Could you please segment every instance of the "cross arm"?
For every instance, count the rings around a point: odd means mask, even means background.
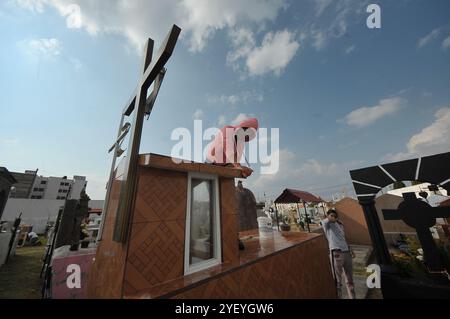
[[[120,144],[125,137],[128,133],[130,129],[131,125],[130,123],[126,123],[124,127],[122,128],[122,132],[116,141],[110,148],[108,151],[108,153],[111,153],[113,151],[116,146],[116,145]]]
[[[144,51],[144,58],[142,68],[142,73],[145,73],[146,70],[149,66],[152,60],[153,51],[154,45],[154,41],[150,38],[149,38],[146,43]],[[140,92],[142,88],[137,87],[135,90],[129,101],[126,105],[125,109],[123,111],[123,115],[128,116],[130,116],[134,109],[135,109],[136,97],[138,93],[139,92]]]
[[[150,95],[147,99],[146,102],[145,114],[149,116],[152,110],[159,92],[160,88],[165,76],[166,70],[165,68],[162,68],[155,81],[152,93]]]
[[[124,109],[122,113],[124,114],[122,115],[130,116],[133,111],[135,107],[136,96],[137,90],[135,90],[135,91]]]
[[[178,39],[181,29],[177,25],[173,25],[171,30],[166,37],[157,54],[156,60],[155,58],[150,65],[145,65],[145,70],[142,81],[141,85],[143,90],[147,90],[160,73],[160,70],[162,70],[172,54]],[[123,115],[130,116],[133,111],[135,107],[136,96],[139,89],[136,89],[123,111]],[[146,103],[151,103],[151,99],[155,98],[155,96],[152,98],[150,96]]]
[[[179,36],[181,29],[177,25],[173,25],[171,30],[161,46],[156,58],[152,62],[146,69],[144,73],[143,79],[141,84],[143,89],[148,89],[158,75],[160,71],[164,66],[167,62],[171,56],[173,52]]]
[[[385,220],[398,220],[402,219],[403,215],[401,212],[395,209],[382,209],[383,216]]]
[[[450,218],[450,208],[445,206],[443,207],[433,207],[431,210],[430,208],[430,212],[433,218]]]
[[[146,109],[145,114],[149,114],[155,102],[165,75],[166,70],[164,67],[160,72],[155,80],[155,84],[154,89],[146,101]],[[123,111],[123,115],[127,116],[131,115],[135,108],[136,94],[136,90],[134,94],[127,104],[127,106]]]

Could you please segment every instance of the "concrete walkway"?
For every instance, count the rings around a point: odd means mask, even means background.
[[[356,299],[367,299],[369,290],[366,283],[367,277],[366,267],[370,256],[372,251],[372,247],[368,246],[352,245],[352,249],[355,254],[355,258],[353,260],[353,268],[355,289],[356,295]],[[343,286],[342,299],[348,299],[348,295],[347,290]],[[376,296],[380,296],[380,294],[375,294],[371,293],[370,296],[374,297]]]

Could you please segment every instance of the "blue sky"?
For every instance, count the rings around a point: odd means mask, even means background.
[[[245,183],[261,198],[264,191],[268,197],[275,197],[285,187],[306,189],[327,198],[343,189],[352,190],[348,170],[378,163],[449,151],[450,145],[450,3],[444,0],[422,1],[281,0],[215,1],[172,0],[162,1],[10,0],[0,3],[0,35],[2,39],[0,54],[0,165],[14,171],[40,168],[40,174],[56,176],[86,175],[89,181],[88,192],[93,199],[103,198],[111,160],[107,151],[115,136],[121,111],[138,83],[141,60],[140,52],[146,36],[155,38],[157,48],[173,22],[183,28],[182,37],[167,67],[168,71],[152,115],[145,125],[141,152],[169,154],[175,142],[170,140],[171,131],[178,127],[193,128],[194,118],[202,119],[205,127],[215,127],[248,116],[258,117],[261,127],[280,128],[280,170],[276,175],[262,176],[256,173]],[[366,7],[371,2],[381,6],[382,29],[368,29]]]

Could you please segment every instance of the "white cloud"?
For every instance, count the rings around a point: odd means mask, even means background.
[[[435,154],[438,153],[450,151],[450,107],[445,107],[438,110],[435,114],[435,121],[420,132],[411,137],[406,146],[406,151],[393,154],[388,154],[383,158],[390,161],[395,161],[422,156]]]
[[[350,47],[346,48],[345,53],[348,54],[352,53],[355,49],[356,48],[355,45],[351,45],[353,46],[348,46]]]
[[[407,145],[408,151],[411,153],[418,153],[422,151],[426,148],[431,148],[445,146],[448,150],[450,147],[450,107],[442,108],[435,113],[436,120],[429,126],[425,128],[419,133],[413,136],[410,140]]]
[[[441,32],[441,28],[439,28],[432,30],[430,33],[423,37],[418,40],[418,47],[422,47],[426,45],[436,38],[438,37]]]
[[[198,109],[194,112],[193,117],[195,120],[199,120],[202,119],[204,114],[202,110],[200,109]]]
[[[77,70],[81,69],[83,66],[83,65],[79,59],[72,57],[69,58],[70,63],[72,63],[73,67]]]
[[[59,56],[62,51],[62,46],[59,40],[55,38],[43,38],[37,39],[26,40],[20,43],[25,46],[25,50],[29,53],[33,55],[39,55],[48,57],[55,56]]]
[[[247,58],[256,46],[256,42],[254,38],[254,33],[250,29],[246,28],[230,29],[229,36],[233,50],[227,54],[227,64],[231,65],[236,72],[240,70],[239,60]]]
[[[298,177],[296,173],[297,169],[294,166],[296,156],[293,152],[286,149],[278,150],[277,149],[279,161],[279,169],[276,174],[272,174],[260,175],[254,180],[250,181],[254,188],[263,189],[276,183],[279,184],[281,188],[285,188],[289,187],[288,185],[292,186],[293,180],[297,179]],[[286,184],[288,180],[291,180],[290,184]],[[273,158],[277,158],[276,154]]]
[[[208,104],[215,104],[235,106],[238,105],[246,105],[250,103],[260,103],[264,101],[264,97],[263,94],[255,91],[245,90],[247,91],[242,91],[234,94],[228,95],[208,95],[207,100]]]
[[[26,39],[19,42],[17,44],[20,49],[33,60],[36,60],[42,58],[50,60],[53,59],[61,59],[73,66],[74,70],[80,70],[83,66],[81,61],[75,57],[68,55],[64,52],[63,46],[60,40],[56,38],[41,38],[37,39]]]
[[[250,118],[254,116],[246,114],[244,114],[244,113],[240,113],[232,122],[232,125],[237,125],[241,123],[241,122]]]
[[[314,0],[315,4],[316,8],[315,7],[316,13],[316,17],[318,17],[322,15],[328,7],[332,4],[333,0]]]
[[[366,18],[365,8],[369,2],[368,0],[344,0],[340,1],[322,0],[313,0],[315,7],[315,14],[310,18],[305,18],[306,24],[301,28],[304,30],[305,38],[310,41],[312,46],[317,50],[321,50],[325,48],[330,41],[330,40],[342,37],[347,33],[348,28],[351,23],[358,23]]]
[[[414,155],[412,155],[406,152],[399,152],[397,153],[389,153],[382,157],[381,160],[383,162],[395,162],[405,160],[414,157]]]
[[[126,37],[133,46],[140,50],[149,35],[160,43],[171,25],[175,23],[183,29],[182,35],[189,44],[190,50],[194,52],[202,51],[208,42],[218,30],[235,27],[243,23],[259,27],[270,21],[274,21],[280,11],[287,7],[285,0],[230,0],[226,1],[218,0],[167,0],[163,1],[151,0],[136,0],[132,1],[116,0],[103,1],[79,0],[14,0],[22,7],[39,12],[43,12],[46,6],[56,9],[61,16],[66,18],[68,28],[85,28],[89,34],[94,35],[101,33],[109,33],[118,34]]]
[[[192,51],[201,51],[205,45],[206,41],[212,37],[215,31],[226,28],[232,28],[242,22],[257,24],[265,23],[267,21],[272,21],[277,17],[278,13],[282,8],[286,8],[286,4],[284,0],[249,0],[245,1],[237,0],[230,0],[226,1],[218,0],[185,0],[181,2],[186,12],[187,20],[183,24],[191,34],[190,45]]]
[[[226,116],[224,115],[220,115],[218,121],[218,125],[220,126],[224,126],[226,123]]]
[[[284,30],[275,32],[268,32],[264,37],[260,46],[256,46],[253,33],[247,29],[232,30],[229,34],[234,50],[228,53],[227,60],[228,64],[238,71],[242,69],[251,76],[261,76],[269,73],[273,73],[278,76],[281,74],[294,57],[300,46],[299,42],[295,38],[295,33],[288,30]],[[243,61],[244,67],[241,66],[241,61]]]
[[[81,13],[81,9],[79,5],[71,3],[72,4],[65,5],[59,4],[55,4],[55,5],[59,12],[61,16],[66,17],[66,24],[69,29],[78,29],[82,27],[83,26],[83,22]]]
[[[339,168],[337,164],[336,163],[326,164],[320,163],[318,160],[314,159],[309,159],[301,166],[299,172],[303,174],[308,173],[312,173],[316,175],[325,175],[330,176],[335,175],[339,172]]]
[[[286,30],[285,30],[274,33],[270,32],[264,38],[261,46],[254,49],[249,55],[246,62],[250,75],[261,75],[272,72],[279,76],[290,62],[295,55],[300,45],[294,38],[294,34]]]
[[[365,106],[357,109],[348,114],[344,119],[345,123],[350,126],[358,127],[359,128],[367,126],[386,116],[394,114],[405,106],[405,100],[401,98],[396,97],[384,99],[379,101],[379,104],[371,107]]]
[[[299,188],[328,198],[334,190],[340,190],[346,186],[348,191],[352,191],[348,171],[361,165],[362,161],[339,162],[341,163],[331,162],[326,162],[319,159],[313,158],[303,161],[299,160],[295,153],[286,149],[278,150],[279,161],[280,160],[278,173],[270,175],[257,175],[253,176],[247,180],[248,187],[256,193],[261,194],[265,192],[269,193],[272,199],[285,188]],[[339,184],[339,188],[335,186]]]
[[[241,76],[271,74],[280,75],[295,55],[300,45],[309,40],[316,49],[323,49],[332,38],[338,38],[346,34],[349,23],[357,23],[359,18],[365,18],[365,13],[362,9],[368,1],[352,0],[339,1],[323,0],[312,0],[314,6],[312,15],[307,14],[301,21],[306,21],[298,27],[299,32],[290,31],[266,32],[263,43],[259,45],[255,40],[267,26],[274,22],[281,12],[288,8],[288,0],[167,0],[163,1],[153,0],[135,0],[131,1],[119,0],[100,1],[84,0],[12,0],[22,7],[37,12],[42,12],[49,8],[54,10],[65,19],[68,28],[83,28],[92,36],[103,34],[115,34],[125,37],[130,45],[140,54],[144,43],[149,36],[153,38],[158,46],[173,23],[179,25],[182,29],[181,37],[192,52],[202,52],[218,31],[229,32],[233,48],[227,57],[228,65],[241,72]]]
[[[316,30],[312,30],[314,31],[311,31],[312,44],[315,49],[318,50],[325,48],[327,40],[327,36],[326,36],[325,32]]]
[[[450,48],[450,36],[446,38],[442,43],[442,48],[446,49]]]
[[[48,1],[49,0],[16,0],[16,3],[20,6],[29,10],[40,13],[44,11],[44,8]]]

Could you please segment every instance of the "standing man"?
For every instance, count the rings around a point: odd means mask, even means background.
[[[346,283],[349,299],[355,299],[355,292],[353,278],[353,270],[352,259],[354,255],[347,243],[345,237],[344,226],[338,219],[338,213],[332,209],[327,212],[327,217],[321,223],[323,229],[329,245],[333,274],[337,285],[338,297],[342,298],[342,274],[344,273],[346,279]]]

